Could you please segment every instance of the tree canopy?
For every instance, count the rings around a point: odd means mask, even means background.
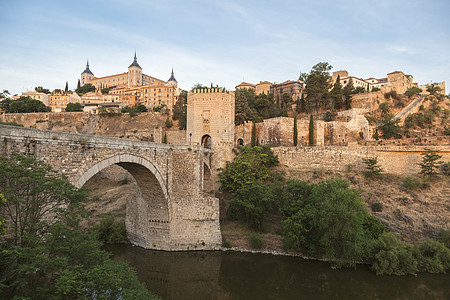
[[[3,110],[7,113],[22,113],[43,112],[47,112],[51,111],[51,108],[47,106],[42,102],[38,100],[33,99],[27,96],[22,96],[15,100],[11,99],[6,99],[2,100],[0,105]]]
[[[80,95],[87,94],[85,93],[91,92],[95,92],[96,88],[92,84],[88,83],[76,89],[75,92]]]
[[[11,154],[10,157],[0,157],[0,192],[4,195],[0,196],[0,227],[6,227],[6,232],[0,230],[0,294],[6,299],[43,298],[60,299],[148,299],[154,298],[138,280],[135,271],[126,264],[113,261],[109,258],[109,254],[100,249],[101,243],[92,235],[88,235],[79,229],[78,221],[83,211],[81,204],[87,201],[85,192],[76,188],[63,176],[44,163],[28,156]]]
[[[66,112],[81,112],[83,111],[82,106],[80,103],[76,102],[74,103],[68,103],[65,109]]]

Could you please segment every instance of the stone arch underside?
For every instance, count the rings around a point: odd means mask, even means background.
[[[166,250],[170,248],[170,220],[169,207],[170,203],[168,193],[161,174],[151,162],[141,157],[130,155],[117,155],[97,163],[89,168],[80,176],[76,182],[76,187],[81,187],[93,176],[105,168],[113,164],[117,164],[125,169],[133,176],[137,183],[138,191],[141,197],[132,198],[127,200],[125,221],[128,239],[134,244],[149,249],[159,249]]]

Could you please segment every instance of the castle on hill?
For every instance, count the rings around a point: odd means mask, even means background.
[[[170,78],[166,81],[157,78],[143,73],[142,69],[137,60],[136,52],[133,61],[128,68],[128,71],[123,73],[101,77],[95,77],[93,72],[90,70],[89,61],[87,61],[86,68],[81,74],[80,83],[82,86],[86,84],[91,84],[95,87],[96,91],[87,95],[81,99],[83,104],[88,104],[105,101],[108,102],[121,102],[125,105],[133,106],[138,103],[144,105],[149,109],[156,107],[165,107],[171,111],[181,91],[178,87],[178,83],[174,76],[173,68]],[[107,96],[100,91],[108,88]]]

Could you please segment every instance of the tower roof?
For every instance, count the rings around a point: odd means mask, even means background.
[[[128,67],[137,67],[142,69],[138,63],[137,60],[136,51],[135,54],[133,63]]]
[[[168,81],[173,81],[177,82],[177,81],[174,76],[173,67],[172,69],[171,76]]]
[[[82,74],[87,73],[93,75],[95,75],[90,71],[89,66],[89,62],[87,59],[87,63],[86,68],[82,73]]]

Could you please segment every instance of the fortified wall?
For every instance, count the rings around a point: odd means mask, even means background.
[[[445,146],[410,146],[406,147],[398,146],[379,146],[375,147],[359,146],[325,146],[319,147],[315,146],[299,147],[277,147],[272,149],[274,153],[279,158],[280,164],[292,169],[303,170],[309,170],[318,168],[322,168],[337,171],[346,171],[349,166],[359,171],[365,171],[365,165],[362,160],[363,158],[378,157],[378,161],[385,173],[401,175],[408,174],[418,174],[420,170],[419,164],[424,156],[420,154],[426,152],[425,148],[439,150],[442,157],[441,161],[450,161],[450,149]]]

